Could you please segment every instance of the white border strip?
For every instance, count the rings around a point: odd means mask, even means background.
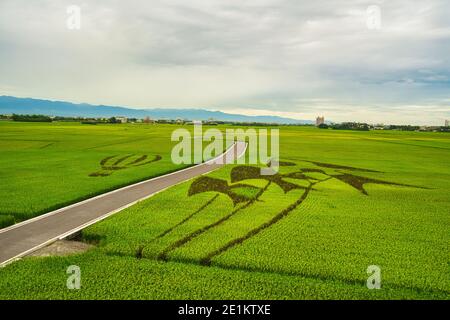
[[[0,267],[3,267],[39,249],[49,245],[54,242],[65,238],[83,229],[127,208],[132,206],[139,202],[147,199],[176,185],[192,180],[195,176],[162,189],[130,203],[94,219],[84,224],[48,240],[13,257],[1,263],[0,262]],[[217,157],[192,167],[187,168],[164,175],[147,180],[109,192],[71,205],[25,221],[7,228],[1,229],[0,233],[4,232],[46,217],[56,214],[61,211],[66,209],[71,208],[86,202],[103,197],[110,194],[135,186],[177,173],[216,161],[218,158],[223,157],[233,148],[238,144],[236,142],[222,154]],[[236,159],[240,158],[246,151],[247,147],[247,143],[245,143],[245,147],[241,154],[236,157]],[[207,174],[223,167],[222,166],[210,170],[202,174]]]

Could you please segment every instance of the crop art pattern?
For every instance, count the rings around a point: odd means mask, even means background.
[[[168,228],[150,242],[167,238],[163,246],[155,246],[151,249],[159,252],[150,255],[161,261],[176,260],[187,260],[209,266],[214,258],[244,243],[251,238],[278,223],[291,214],[295,214],[295,209],[299,207],[312,193],[317,191],[318,186],[330,180],[343,183],[358,191],[363,196],[370,196],[364,186],[371,184],[418,188],[422,187],[370,178],[359,175],[363,173],[382,173],[377,171],[318,162],[305,161],[309,166],[302,167],[292,162],[279,162],[280,172],[273,175],[260,175],[260,167],[243,165],[233,167],[230,173],[229,181],[205,176],[199,177],[191,183],[188,192],[188,197],[194,197],[199,194],[206,193],[212,194],[210,198],[196,210]],[[218,201],[230,198],[233,204],[232,211],[219,214],[207,223],[200,225],[192,220]],[[185,233],[177,233],[176,230],[188,224],[197,225]],[[249,218],[255,212],[263,212],[266,216],[262,217]],[[270,198],[267,193],[273,193],[278,191],[282,195],[277,198]],[[197,246],[196,250],[189,251],[188,246]],[[176,252],[185,250],[182,255]],[[213,237],[214,232],[218,235]],[[255,186],[255,181],[259,186]]]
[[[94,177],[104,177],[110,175],[116,171],[149,164],[161,160],[162,158],[159,154],[150,159],[148,155],[135,155],[131,154],[129,155],[118,155],[110,156],[105,158],[100,161],[101,170],[89,174],[89,176]]]

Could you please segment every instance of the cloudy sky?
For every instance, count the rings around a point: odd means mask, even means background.
[[[167,0],[163,1],[113,0],[68,1],[64,0],[0,0],[0,95],[9,95],[145,108],[157,107],[178,108],[191,107],[242,113],[281,115],[301,119],[311,119],[323,114],[328,120],[393,123],[442,124],[450,115],[450,0],[413,1],[407,0],[339,0],[319,1],[285,0]],[[73,15],[66,13],[69,4],[81,7],[81,26],[80,30],[67,28],[67,22],[73,22]]]

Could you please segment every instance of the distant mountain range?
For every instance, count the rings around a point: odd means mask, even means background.
[[[117,116],[124,116],[130,118],[144,118],[148,116],[153,119],[172,119],[205,120],[212,119],[221,121],[242,122],[277,123],[282,124],[309,124],[314,122],[307,120],[299,120],[275,116],[251,116],[226,113],[218,111],[212,111],[201,109],[166,109],[162,108],[142,109],[132,109],[126,107],[84,104],[78,104],[67,102],[46,100],[27,98],[20,98],[8,96],[0,96],[0,114],[38,114],[52,116],[79,117],[103,117],[107,118]]]

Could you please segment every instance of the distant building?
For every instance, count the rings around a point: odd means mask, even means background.
[[[156,122],[148,116],[146,116],[143,121],[143,122],[147,124],[152,124]]]
[[[324,116],[320,117],[319,115],[316,119],[316,126],[318,126],[325,123],[325,121]]]
[[[122,123],[127,123],[128,119],[125,117],[116,117],[116,121]]]
[[[445,127],[450,127],[450,121],[449,120],[445,120]]]

